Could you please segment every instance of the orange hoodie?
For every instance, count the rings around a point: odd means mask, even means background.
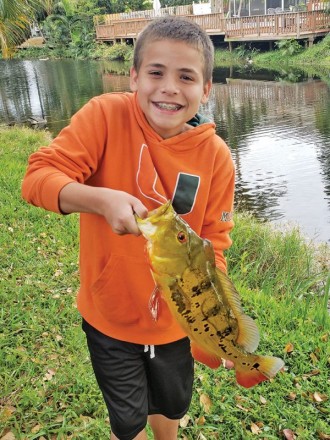
[[[171,198],[176,210],[199,235],[212,241],[215,250],[217,266],[226,271],[226,263],[222,251],[231,245],[229,233],[233,225],[231,217],[234,189],[234,167],[228,147],[215,133],[214,123],[204,123],[174,137],[163,139],[149,126],[137,102],[136,95],[129,93],[110,93],[94,98],[72,117],[71,123],[57,136],[49,147],[43,147],[31,156],[22,189],[23,196],[29,203],[59,213],[59,193],[64,186],[72,181],[124,191],[138,197],[150,211]],[[114,234],[104,218],[98,215],[82,213],[80,217],[80,288],[77,299],[78,309],[87,322],[103,333],[118,339],[143,344],[164,344],[185,336],[163,301],[157,321],[153,320],[148,304],[155,286],[147,262],[144,238],[130,235],[122,236]]]

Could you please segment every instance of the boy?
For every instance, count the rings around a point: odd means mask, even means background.
[[[234,189],[234,166],[227,146],[215,133],[214,125],[197,114],[200,103],[207,103],[211,87],[213,64],[213,45],[205,32],[192,22],[174,17],[164,17],[151,22],[140,35],[136,44],[131,75],[131,93],[112,93],[94,98],[73,116],[71,123],[57,137],[48,148],[42,148],[30,157],[28,170],[23,183],[23,197],[30,203],[58,213],[80,212],[80,262],[81,284],[77,300],[95,374],[109,411],[112,440],[146,440],[145,426],[148,419],[156,440],[176,440],[179,420],[187,411],[191,400],[193,377],[193,360],[188,339],[162,302],[157,317],[151,315],[150,305],[154,285],[144,253],[145,240],[140,236],[133,214],[144,218],[148,212],[171,198],[174,207],[198,234],[212,241],[215,249],[217,265],[226,271],[223,250],[230,246],[231,215]]]

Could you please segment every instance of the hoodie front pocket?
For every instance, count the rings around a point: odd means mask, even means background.
[[[92,292],[93,300],[97,308],[104,318],[115,324],[122,324],[131,325],[138,322],[144,315],[149,313],[147,300],[154,286],[149,268],[145,262],[126,256],[111,255],[104,269],[97,280],[92,287]]]

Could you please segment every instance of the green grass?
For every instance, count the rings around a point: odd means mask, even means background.
[[[215,67],[222,67],[229,66],[234,64],[243,65],[245,60],[244,61],[244,57],[241,56],[241,53],[235,50],[231,52],[227,49],[216,49],[214,53],[214,63]]]
[[[75,306],[75,293],[78,287],[78,219],[76,215],[62,217],[28,205],[21,200],[20,187],[29,154],[42,144],[47,144],[49,137],[48,133],[18,128],[0,130],[1,189],[0,202],[0,302],[0,438],[10,432],[15,439],[90,439],[101,440],[109,438],[109,425],[105,408],[93,375],[80,325],[80,318]],[[236,217],[236,227],[232,235],[234,242],[228,254],[229,272],[242,296],[244,309],[256,320],[261,332],[261,341],[258,352],[284,357],[286,368],[275,379],[248,390],[237,386],[232,372],[221,368],[215,371],[196,364],[196,376],[192,404],[180,430],[180,438],[189,440],[218,439],[282,439],[284,429],[291,429],[299,440],[325,439],[330,435],[329,380],[330,353],[329,349],[330,323],[327,307],[329,296],[329,283],[327,277],[329,270],[329,249],[306,243],[296,229],[284,232],[274,231],[270,225],[259,223],[247,214],[239,213]]]

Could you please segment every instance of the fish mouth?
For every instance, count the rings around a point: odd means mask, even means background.
[[[147,217],[143,219],[135,215],[136,221],[139,229],[143,235],[146,239],[150,239],[158,229],[157,222],[169,213],[174,212],[173,208],[171,204],[171,200],[168,200],[166,203],[155,209],[151,211],[149,211]]]
[[[162,216],[166,214],[171,208],[171,200],[168,200],[166,203],[155,209],[149,212],[147,218],[149,221],[156,220],[157,218]]]

